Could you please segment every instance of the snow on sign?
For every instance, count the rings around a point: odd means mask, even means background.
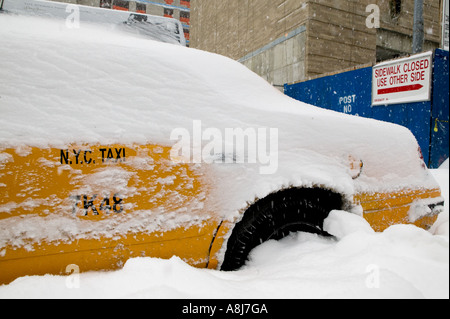
[[[431,97],[432,51],[401,59],[384,62],[373,67],[372,86],[372,106],[385,105],[416,102],[429,101]]]

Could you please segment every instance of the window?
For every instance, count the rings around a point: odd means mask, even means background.
[[[146,12],[146,4],[138,2],[136,4],[136,11],[137,13],[141,13],[145,14]]]
[[[185,24],[188,25],[190,24],[190,13],[185,11],[180,11],[180,21]]]
[[[100,3],[100,7],[103,8],[112,8],[112,0],[101,0]]]
[[[164,17],[172,18],[173,16],[174,10],[169,8],[164,8]]]
[[[180,0],[180,5],[183,6],[190,8],[190,0]]]
[[[128,11],[129,9],[129,2],[124,0],[114,0],[113,3],[113,9],[117,10]]]
[[[400,0],[391,0],[390,3],[390,8],[391,18],[394,19],[398,18],[401,13],[402,9],[402,1]]]

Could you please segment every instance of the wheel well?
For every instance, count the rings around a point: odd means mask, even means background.
[[[286,236],[291,232],[302,231],[317,233],[323,235],[328,235],[323,230],[323,221],[332,210],[343,208],[343,199],[341,195],[332,191],[321,188],[290,188],[278,191],[256,201],[247,208],[244,213],[241,220],[236,224],[228,240],[222,270],[234,270],[239,268],[244,264],[248,254],[254,247],[265,241],[272,239],[278,240]]]

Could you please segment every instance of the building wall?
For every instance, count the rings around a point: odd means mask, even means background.
[[[294,82],[305,77],[306,71],[306,65],[305,61],[306,57],[306,40],[307,36],[305,24],[289,33],[278,38],[262,48],[253,52],[238,60],[255,72],[260,75],[273,85],[281,89],[284,83]]]
[[[414,11],[414,0],[289,0],[192,0],[191,18],[192,22],[191,33],[191,47],[197,48],[225,55],[241,62],[276,86],[299,81],[324,74],[410,53],[412,45],[412,31]],[[440,20],[442,0],[424,0],[424,9],[426,49],[438,47],[440,42]],[[370,4],[377,4],[380,9],[381,29],[368,28],[366,21],[370,13],[366,12],[366,7]]]
[[[305,77],[306,31],[306,24],[308,17],[308,6],[306,0],[192,0],[191,17],[192,24],[191,33],[191,46],[225,55],[241,62],[276,86],[281,86],[288,80],[292,81]]]
[[[192,40],[196,47],[202,48],[226,55],[234,59],[238,59],[263,46],[305,23],[307,16],[305,8],[295,8],[297,3],[307,2],[304,0],[192,0],[191,13],[191,21],[196,24],[192,29]]]
[[[381,13],[381,28],[377,32],[377,50],[378,52],[377,61],[383,60],[385,51],[392,53],[393,57],[403,56],[406,53],[411,53],[414,15],[414,0],[405,0],[401,1],[401,11],[397,15],[393,6],[397,1],[381,0],[377,2],[380,7]],[[441,28],[443,0],[424,0],[424,27],[425,37],[424,50],[437,48],[441,42],[441,36],[442,26]]]
[[[367,28],[366,23],[367,16],[366,9],[371,0],[355,1],[343,1],[319,0],[308,2],[309,10],[308,28],[306,77],[311,77],[370,62],[374,60],[375,56],[374,52],[376,48],[375,36],[376,30]]]

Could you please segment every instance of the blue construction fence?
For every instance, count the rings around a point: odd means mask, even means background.
[[[449,52],[444,50],[436,49],[433,55],[433,68],[431,101],[383,106],[372,106],[372,67],[367,67],[294,84],[286,84],[284,88],[285,94],[300,101],[324,108],[348,114],[371,118],[401,125],[410,129],[417,139],[422,151],[425,161],[429,168],[438,168],[449,156]]]

